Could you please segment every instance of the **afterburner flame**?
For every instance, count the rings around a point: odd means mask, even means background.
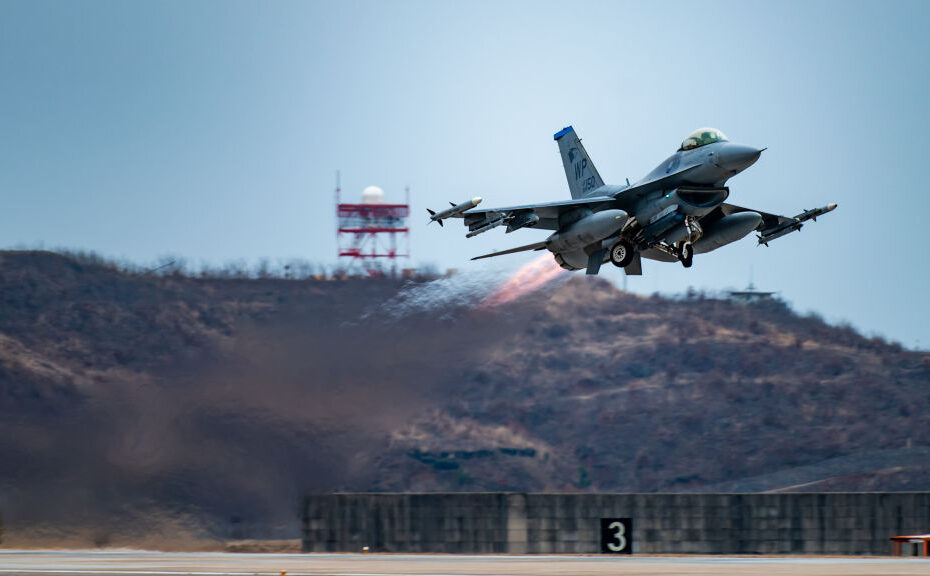
[[[516,299],[532,292],[538,289],[555,278],[562,272],[562,268],[555,262],[551,254],[547,252],[522,267],[504,283],[482,301],[482,307],[492,307],[511,302]]]

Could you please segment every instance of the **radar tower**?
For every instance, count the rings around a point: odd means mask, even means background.
[[[409,257],[409,230],[407,223],[409,212],[409,186],[405,190],[405,204],[385,203],[383,189],[372,185],[364,189],[361,203],[342,203],[340,173],[336,173],[336,189],[337,245],[340,264],[346,273],[379,276],[386,273],[381,263],[389,263],[391,277],[396,277],[396,259]]]

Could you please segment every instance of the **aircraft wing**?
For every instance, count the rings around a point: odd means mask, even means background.
[[[486,209],[471,209],[451,217],[463,217],[469,229],[468,237],[472,237],[506,223],[508,233],[523,227],[532,226],[536,228],[550,230],[557,230],[560,215],[575,208],[584,207],[594,208],[600,205],[615,203],[615,199],[609,195],[588,198]]]
[[[459,211],[465,204],[455,205],[444,213],[436,214],[431,212],[434,220],[446,218],[464,218],[469,231],[466,236],[472,237],[502,225],[506,224],[508,233],[523,227],[532,226],[539,229],[557,230],[559,218],[563,213],[579,207],[588,206],[595,209],[599,206],[625,207],[649,193],[663,188],[671,181],[701,166],[697,165],[681,169],[654,179],[640,182],[607,195],[543,203],[484,209],[473,208]]]
[[[768,246],[768,242],[793,232],[801,230],[803,223],[809,220],[816,221],[817,217],[832,211],[836,208],[837,204],[830,204],[824,207],[806,210],[793,217],[784,216],[724,203],[719,206],[720,217],[741,212],[754,212],[762,215],[762,221],[757,229],[758,235],[758,243]]]
[[[629,201],[636,200],[645,196],[651,192],[677,186],[674,182],[680,181],[682,175],[683,176],[702,167],[698,164],[675,171],[654,179],[643,180],[621,190],[617,195],[616,199],[619,200]]]

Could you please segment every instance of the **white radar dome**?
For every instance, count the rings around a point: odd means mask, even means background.
[[[362,203],[371,204],[383,203],[384,199],[384,191],[380,187],[374,186],[368,186],[363,190],[362,197]]]

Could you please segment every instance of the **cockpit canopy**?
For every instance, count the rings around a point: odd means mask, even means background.
[[[705,127],[697,130],[690,134],[683,142],[679,150],[683,151],[692,149],[716,142],[725,141],[729,141],[725,134],[718,130],[713,128]]]

